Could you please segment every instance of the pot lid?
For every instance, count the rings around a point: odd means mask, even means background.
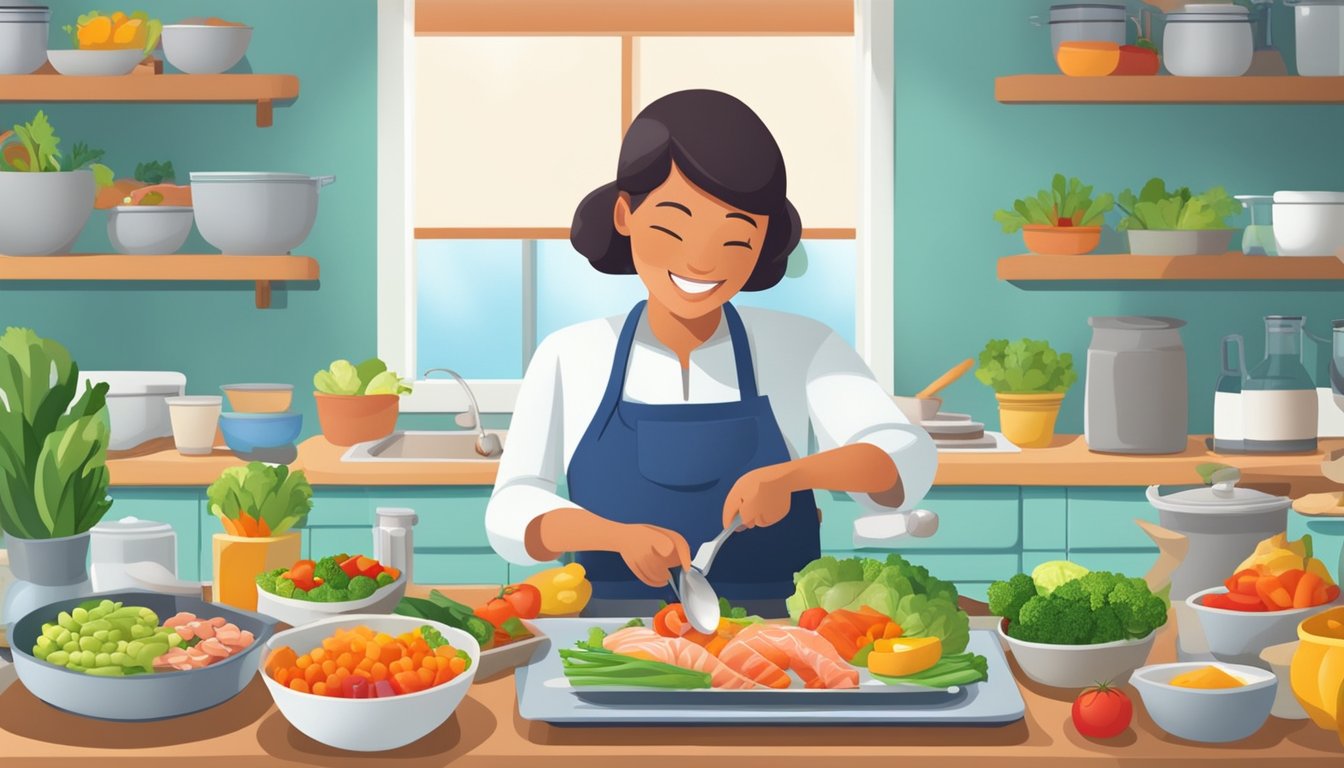
[[[189,176],[191,183],[206,182],[312,182],[317,178],[310,175],[304,174],[277,172],[191,172]]]
[[[48,8],[37,6],[6,6],[0,8],[0,22],[17,23],[40,23],[49,22],[50,12]]]
[[[1183,327],[1186,323],[1181,319],[1169,317],[1147,316],[1095,316],[1088,319],[1090,327],[1101,329],[1138,331],[1157,330],[1165,330]]]
[[[1291,499],[1235,486],[1240,479],[1240,471],[1234,468],[1227,468],[1214,472],[1212,486],[1194,488],[1166,494],[1161,493],[1159,486],[1150,486],[1147,495],[1151,503],[1158,509],[1191,514],[1247,515],[1283,511],[1292,505]]]
[[[124,536],[143,536],[149,534],[158,534],[166,532],[172,532],[172,526],[166,523],[144,520],[132,516],[128,516],[117,520],[103,520],[91,529],[91,533],[99,535]]]
[[[1197,3],[1184,5],[1176,14],[1169,15],[1193,14],[1208,15],[1248,15],[1249,9],[1231,2],[1221,3]]]
[[[1273,196],[1273,201],[1278,204],[1339,204],[1344,203],[1344,192],[1316,191],[1278,191]]]
[[[1070,10],[1081,9],[1095,9],[1116,10],[1124,12],[1127,7],[1123,4],[1101,3],[1069,3],[1065,4],[1055,4],[1050,6],[1050,11]]]
[[[80,379],[99,383],[106,382],[109,386],[108,396],[112,397],[157,394],[180,394],[186,387],[186,377],[184,373],[167,371],[81,371]]]

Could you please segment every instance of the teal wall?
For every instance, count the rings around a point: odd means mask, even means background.
[[[297,385],[296,407],[305,412],[305,433],[317,432],[309,383],[314,371],[341,357],[358,359],[375,354],[375,232],[376,82],[375,5],[369,1],[289,0],[139,0],[133,5],[169,22],[196,15],[217,15],[251,24],[256,29],[245,65],[260,73],[295,73],[301,80],[300,97],[290,106],[276,108],[273,128],[256,128],[254,108],[248,105],[64,104],[0,104],[0,126],[28,120],[39,107],[47,110],[66,148],[78,140],[107,150],[106,161],[121,175],[130,176],[138,161],[171,159],[182,183],[188,171],[264,170],[337,175],[337,183],[323,189],[315,228],[298,252],[316,258],[322,266],[320,289],[296,287],[274,296],[274,309],[256,310],[250,285],[215,286],[88,283],[0,284],[0,326],[27,325],[68,345],[83,369],[169,369],[185,371],[190,393],[217,393],[221,383],[283,380]],[[104,214],[96,211],[76,250],[109,253]],[[59,27],[91,5],[53,2],[52,47],[70,47]],[[315,19],[339,7],[338,21],[308,32]],[[216,252],[193,234],[185,252]]]
[[[976,355],[989,337],[1043,337],[1082,360],[1090,339],[1089,315],[1165,314],[1189,321],[1182,334],[1190,366],[1190,431],[1210,432],[1213,389],[1218,370],[1218,340],[1227,332],[1247,336],[1249,361],[1263,355],[1263,314],[1306,314],[1311,328],[1328,335],[1329,320],[1344,316],[1337,284],[1280,284],[1252,290],[1216,284],[1077,284],[1060,289],[1028,290],[996,279],[996,258],[1024,252],[1019,235],[1004,235],[992,218],[993,211],[1045,186],[1054,171],[1077,176],[1103,190],[1137,189],[1152,175],[1199,190],[1222,184],[1232,193],[1270,193],[1279,189],[1344,189],[1344,156],[1338,140],[1344,133],[1344,106],[1245,106],[1003,105],[993,99],[994,78],[1004,74],[1054,72],[1048,29],[1030,26],[1027,16],[1047,13],[1050,0],[996,0],[972,3],[932,0],[928,2],[898,2],[896,29],[895,357],[897,390],[912,393],[962,357]],[[969,375],[943,393],[949,408],[996,421],[993,394]],[[1063,432],[1082,432],[1083,382],[1081,378],[1065,400],[1059,426]],[[1274,30],[1292,68],[1292,17],[1281,9]],[[1110,232],[1101,252],[1125,253],[1124,240]]]

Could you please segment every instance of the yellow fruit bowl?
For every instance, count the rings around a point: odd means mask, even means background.
[[[1329,609],[1304,620],[1298,627],[1300,645],[1291,663],[1290,676],[1293,691],[1299,702],[1315,724],[1324,729],[1336,731],[1344,745],[1344,606]]]

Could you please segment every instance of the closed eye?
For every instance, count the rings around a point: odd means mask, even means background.
[[[650,228],[664,233],[671,236],[680,241],[684,240],[681,236],[669,229],[658,225],[650,225]]]
[[[742,247],[751,250],[753,245],[748,241],[729,241],[724,243],[724,247]]]

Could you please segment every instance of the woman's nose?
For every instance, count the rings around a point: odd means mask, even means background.
[[[698,256],[694,253],[689,257],[686,263],[687,269],[691,277],[707,275],[714,271],[715,263],[714,258],[705,251],[699,251]]]

